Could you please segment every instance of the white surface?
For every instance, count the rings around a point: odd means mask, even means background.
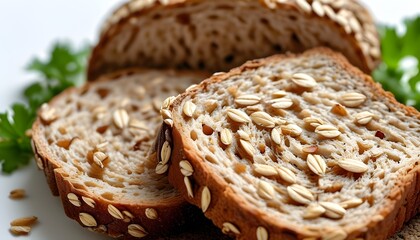
[[[44,56],[51,43],[59,39],[69,39],[72,43],[80,44],[86,41],[93,42],[98,31],[98,27],[106,14],[120,1],[114,0],[77,0],[67,1],[37,0],[33,1],[13,0],[0,0],[0,7],[1,11],[0,18],[0,111],[4,111],[11,103],[19,100],[22,88],[30,82],[32,76],[24,72],[24,67],[33,56]],[[0,211],[0,239],[13,239],[8,230],[10,221],[19,217],[35,215],[39,218],[39,222],[28,237],[20,237],[21,239],[44,240],[107,239],[106,237],[84,230],[74,221],[68,219],[65,215],[58,198],[52,196],[42,173],[36,169],[35,163],[30,165],[8,176],[0,175],[0,203],[2,207]],[[381,0],[367,0],[366,3],[372,11],[378,21],[387,23],[396,24],[404,17],[411,16],[420,13],[420,1],[414,0],[385,1]],[[17,188],[24,188],[29,195],[25,200],[13,201],[8,198],[9,191]]]

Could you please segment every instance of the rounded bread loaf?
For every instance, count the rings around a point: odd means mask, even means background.
[[[105,73],[128,67],[170,67],[207,70],[212,72],[225,71],[242,64],[248,60],[285,52],[301,52],[316,46],[326,46],[343,53],[351,63],[366,72],[371,72],[378,64],[381,56],[377,31],[373,20],[367,9],[355,0],[287,0],[283,1],[267,0],[133,0],[121,5],[104,23],[99,41],[92,52],[88,70],[88,78],[92,80]]]
[[[173,136],[165,140],[173,143],[172,159],[169,163],[169,180],[189,202],[197,206],[225,233],[237,239],[256,240],[279,239],[387,239],[419,212],[420,200],[420,113],[413,108],[398,103],[392,95],[384,90],[368,76],[349,64],[343,56],[328,49],[318,48],[299,55],[287,54],[251,61],[226,73],[216,74],[177,97],[169,108],[172,113],[173,128],[167,125],[161,130],[171,132]]]

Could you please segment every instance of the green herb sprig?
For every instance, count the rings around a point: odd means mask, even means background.
[[[10,110],[0,114],[0,167],[2,172],[6,173],[10,173],[29,162],[33,155],[31,148],[29,132],[36,117],[36,112],[40,106],[65,89],[72,86],[77,86],[81,84],[85,81],[85,70],[87,58],[91,47],[86,46],[76,49],[66,42],[57,42],[53,47],[50,53],[49,59],[44,61],[37,58],[31,61],[27,68],[28,71],[35,72],[40,79],[23,90],[23,94],[27,103],[17,103],[12,106]]]
[[[379,30],[381,37],[381,42],[383,63],[373,72],[373,78],[377,81],[381,83],[384,89],[393,93],[398,101],[407,105],[411,105],[420,110],[420,71],[420,15],[414,18],[405,20],[404,22],[405,32],[399,33],[396,27],[384,26],[386,27],[380,27]]]

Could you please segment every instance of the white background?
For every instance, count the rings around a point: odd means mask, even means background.
[[[111,0],[74,0],[70,1],[34,0],[0,0],[0,111],[7,109],[10,104],[19,100],[22,89],[32,80],[33,76],[25,73],[24,68],[30,59],[34,56],[46,56],[46,52],[54,41],[67,39],[79,46],[87,41],[92,43],[96,41],[99,26],[107,14],[121,1]],[[83,229],[74,221],[67,219],[64,214],[59,199],[51,195],[42,172],[38,171],[32,161],[30,165],[14,173],[10,176],[0,175],[0,239],[13,239],[8,230],[10,221],[19,217],[35,215],[39,217],[39,223],[28,237],[21,237],[21,239],[45,240],[78,240],[87,239],[94,240],[107,238]],[[420,0],[366,0],[366,4],[371,10],[378,21],[390,24],[398,24],[402,18],[415,15],[420,13]],[[13,201],[8,198],[9,191],[16,188],[25,188],[28,194],[26,199],[18,201]]]

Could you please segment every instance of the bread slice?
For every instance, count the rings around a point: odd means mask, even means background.
[[[161,120],[159,113],[161,101],[168,96],[177,94],[193,83],[202,79],[202,75],[198,73],[146,70],[128,70],[106,76],[93,83],[80,88],[69,89],[53,99],[48,105],[43,106],[33,127],[33,144],[38,166],[43,170],[53,194],[60,196],[67,216],[77,221],[83,226],[109,235],[113,237],[154,239],[158,236],[178,232],[180,227],[195,214],[190,206],[168,182],[167,177],[155,173],[156,160],[152,150]]]
[[[288,51],[299,52],[317,46],[327,46],[341,52],[355,65],[368,73],[378,65],[380,57],[380,47],[375,25],[368,11],[357,0],[289,0],[285,1],[267,0],[237,0],[233,1],[217,0],[133,0],[119,7],[105,23],[98,43],[94,49],[89,63],[88,78],[93,79],[104,73],[127,67],[139,66],[202,69],[212,71],[224,71],[242,64],[248,60]]]
[[[327,49],[318,48],[299,55],[287,54],[251,61],[227,73],[217,74],[177,97],[170,107],[173,121],[172,138],[174,149],[169,168],[169,180],[189,202],[201,207],[206,216],[226,233],[239,239],[385,239],[401,228],[403,224],[419,212],[420,200],[420,113],[413,108],[398,103],[390,93],[386,92],[368,76],[349,64],[343,56]]]

